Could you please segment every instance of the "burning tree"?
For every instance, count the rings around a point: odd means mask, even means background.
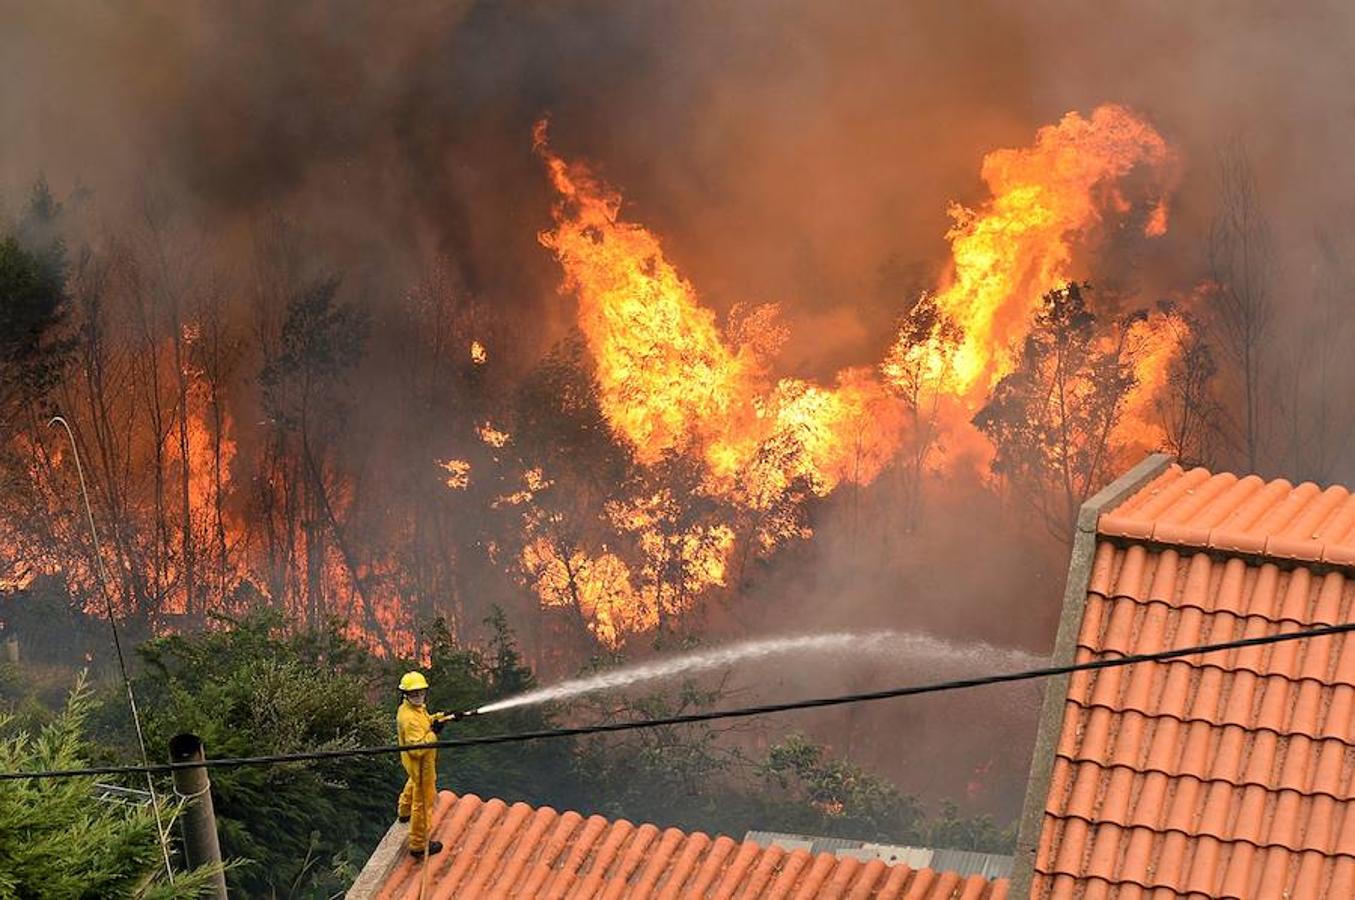
[[[910,429],[899,466],[905,489],[904,520],[911,528],[916,522],[921,510],[922,479],[941,439],[939,413],[950,392],[954,358],[963,340],[963,331],[957,322],[941,308],[933,294],[923,294],[899,325],[896,340],[881,368],[886,379],[896,390],[908,413]]]
[[[1128,395],[1137,383],[1132,363],[1138,350],[1130,341],[1131,325],[1143,316],[1117,321],[1109,335],[1100,334],[1086,298],[1087,285],[1073,283],[1045,294],[1023,346],[1017,368],[999,382],[987,404],[975,415],[974,424],[989,437],[994,446],[993,471],[1040,513],[1050,533],[1067,542],[1080,504],[1111,475],[1118,463],[1114,441]]]
[[[513,511],[502,530],[521,578],[532,588],[543,609],[567,609],[577,634],[588,636],[591,651],[599,644],[611,648],[651,623],[636,611],[629,567],[611,548],[621,540],[609,521],[607,507],[630,476],[633,462],[625,444],[614,440],[599,405],[598,389],[581,335],[575,333],[558,345],[524,380],[513,400],[512,479],[492,505]]]
[[[442,614],[457,629],[493,603],[523,609],[541,635],[563,621],[585,653],[643,632],[675,633],[708,600],[750,587],[750,565],[811,536],[817,501],[842,495],[855,538],[866,510],[912,522],[943,442],[987,455],[964,421],[996,383],[990,430],[1050,371],[1081,365],[1103,374],[1093,391],[1082,374],[1069,375],[1073,418],[1045,430],[1064,437],[1065,494],[1078,497],[1104,473],[1129,421],[1145,446],[1160,440],[1148,421],[1167,360],[1131,351],[1157,332],[1134,320],[1116,324],[1118,338],[1060,342],[1047,363],[1013,354],[1031,327],[1032,286],[1059,283],[1069,276],[1077,253],[1113,220],[1151,237],[1165,230],[1172,155],[1158,133],[1127,109],[1108,105],[1039,130],[1032,146],[997,150],[985,157],[982,175],[993,196],[972,209],[952,209],[951,259],[936,289],[911,307],[881,365],[849,367],[822,381],[776,371],[788,331],[775,304],[735,305],[724,320],[669,258],[658,234],[625,216],[622,197],[587,165],[555,154],[538,128],[535,145],[555,192],[551,225],[538,237],[560,266],[578,332],[525,377],[500,361],[495,322],[456,279],[457,261],[439,259],[413,287],[357,293],[343,290],[297,228],[276,217],[257,230],[250,279],[238,285],[206,275],[220,254],[151,203],[138,227],[80,255],[67,280],[78,338],[72,360],[48,392],[81,425],[96,515],[104,525],[118,608],[159,629],[199,624],[208,611],[267,602],[313,624],[334,612],[385,652],[418,652],[417,623]],[[35,571],[61,574],[73,594],[91,588],[92,547],[69,511],[73,486],[63,458],[34,427],[27,443],[8,441],[6,450],[28,460],[6,471],[29,491],[5,519]],[[1122,380],[1153,388],[1100,411],[1083,396],[1111,390],[1107,366],[1083,358],[1092,352],[1133,362]],[[1018,481],[1035,470],[1015,462],[1019,445],[1037,445],[1039,428],[1006,425],[999,465]],[[893,467],[904,490],[902,504],[866,489]],[[1168,438],[1184,447],[1196,432],[1189,416]],[[1107,429],[1099,451],[1079,456],[1098,423]],[[23,506],[47,511],[25,521]],[[1198,390],[1183,387],[1192,411]]]
[[[286,548],[286,558],[274,570],[299,575],[305,581],[292,585],[292,594],[303,599],[306,621],[314,626],[323,621],[330,609],[325,593],[334,587],[327,576],[331,568],[329,549],[331,540],[359,599],[371,633],[390,649],[388,641],[367,591],[366,574],[336,510],[337,502],[324,453],[339,432],[348,404],[338,380],[360,360],[369,323],[362,309],[337,301],[338,279],[331,277],[304,286],[289,297],[276,344],[268,348],[261,374],[264,406],[273,430],[272,450],[276,475],[286,491],[280,517],[270,517],[266,524],[274,529],[269,546]],[[274,589],[273,597],[287,596],[287,591]]]
[[[703,476],[699,464],[683,456],[671,455],[657,465],[640,470],[627,498],[610,503],[609,512],[615,527],[629,536],[637,563],[636,574],[647,612],[651,611],[658,638],[673,630],[680,615],[693,609],[694,599],[707,589],[725,584],[727,562],[735,538],[722,503],[703,488]]]
[[[0,443],[0,500],[6,509],[0,529],[6,538],[0,545],[0,589],[22,585],[43,568],[42,561],[51,548],[52,534],[45,527],[35,541],[26,529],[9,527],[32,519],[32,510],[43,508],[45,496],[29,455],[47,412],[42,402],[63,371],[73,347],[63,328],[71,304],[66,285],[67,265],[65,247],[55,230],[60,208],[42,180],[34,188],[27,210],[14,233],[0,236],[0,433],[9,438]]]
[[[1211,458],[1221,412],[1220,406],[1214,395],[1214,380],[1219,370],[1213,349],[1197,316],[1165,300],[1159,307],[1173,350],[1165,384],[1155,401],[1165,440],[1164,447],[1184,465],[1202,465]]]

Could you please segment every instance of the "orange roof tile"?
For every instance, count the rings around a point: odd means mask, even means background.
[[[1355,640],[1343,635],[1075,674],[1069,681],[1031,892],[1034,898],[1355,898]],[[1355,497],[1347,490],[1171,467],[1101,519],[1076,652],[1079,661],[1273,633],[1352,620],[1355,591]]]
[[[1187,548],[1201,548],[1280,561],[1329,563],[1335,565],[1355,565],[1355,495],[1342,485],[1323,489],[1309,481],[1296,486],[1281,478],[1267,483],[1255,475],[1240,478],[1232,473],[1212,474],[1201,468],[1186,470],[1175,464],[1119,507],[1101,517],[1098,529],[1101,534]]]
[[[696,900],[700,898],[773,898],[789,900],[1007,900],[1009,881],[988,879],[843,857],[763,847],[753,843],[670,829],[553,810],[441,791],[433,816],[431,836],[443,842],[445,851],[430,858],[425,897],[440,900],[447,898],[564,898],[568,900]],[[401,851],[400,860],[374,894],[380,900],[417,900],[422,874],[420,864]]]

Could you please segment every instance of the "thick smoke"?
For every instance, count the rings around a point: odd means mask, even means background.
[[[1310,4],[1299,10],[1202,4],[1153,14],[1140,5],[972,4],[941,10],[881,2],[854,5],[850,15],[820,3],[415,3],[389,9],[365,3],[171,5],[129,2],[77,8],[10,1],[0,48],[4,133],[0,175],[10,191],[43,171],[60,190],[80,182],[94,188],[111,216],[151,178],[166,182],[210,227],[226,229],[279,208],[305,216],[347,270],[399,271],[428,254],[446,254],[471,290],[495,305],[558,311],[551,260],[534,243],[549,198],[528,141],[533,120],[549,113],[560,151],[597,161],[634,204],[637,216],[665,236],[678,263],[713,302],[777,300],[795,312],[794,362],[821,370],[878,358],[903,298],[932,282],[943,256],[946,202],[982,200],[977,163],[993,147],[1024,145],[1036,126],[1110,100],[1138,109],[1180,150],[1188,168],[1171,233],[1156,262],[1189,280],[1197,268],[1216,151],[1233,140],[1246,142],[1280,232],[1287,272],[1306,282],[1318,226],[1343,246],[1355,209],[1355,176],[1349,168],[1352,13],[1347,4]]]
[[[1355,246],[1354,9],[1350,4],[948,4],[773,2],[266,3],[172,4],[145,2],[60,4],[6,0],[0,8],[0,187],[9,213],[40,172],[62,197],[88,187],[97,231],[133,217],[152,188],[210,238],[228,272],[276,214],[300,221],[350,289],[398,303],[403,286],[441,259],[464,292],[494,311],[515,343],[494,349],[524,367],[564,334],[574,303],[556,292],[560,272],[535,235],[549,224],[550,192],[530,140],[533,121],[550,115],[553,145],[565,156],[589,159],[627,196],[628,215],[660,234],[675,265],[722,311],[739,302],[782,302],[792,334],[782,360],[788,373],[816,376],[882,359],[896,318],[920,289],[934,285],[946,256],[947,202],[980,203],[979,161],[993,147],[1028,145],[1036,127],[1107,101],[1126,104],[1148,119],[1179,152],[1184,168],[1168,235],[1137,262],[1144,291],[1190,290],[1201,277],[1219,151],[1245,145],[1276,235],[1283,352],[1297,354],[1325,257],[1341,262]],[[853,534],[856,495],[832,498],[819,539],[761,582],[728,626],[756,635],[759,617],[798,618],[808,627],[919,627],[1048,651],[1057,615],[1063,564],[1019,522],[1002,531],[990,497],[977,488],[930,512],[903,568],[886,569],[904,536]],[[863,733],[889,733],[905,717],[911,748],[893,773],[910,789],[936,783],[928,761],[967,755],[942,792],[1000,756],[987,778],[1009,785],[993,806],[1010,813],[1019,799],[1026,758],[990,728],[993,704],[863,711]],[[798,692],[860,677],[826,673]],[[870,761],[886,765],[891,742],[879,741]]]

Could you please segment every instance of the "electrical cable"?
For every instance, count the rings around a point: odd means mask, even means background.
[[[799,700],[726,710],[707,711],[660,718],[453,739],[408,745],[388,745],[231,758],[137,766],[106,766],[75,769],[0,773],[0,781],[81,777],[98,775],[163,774],[186,768],[231,768],[393,754],[407,750],[463,748],[627,731],[747,717],[928,694],[1061,676],[1083,671],[1092,671],[1305,639],[1321,638],[1355,632],[1355,621],[1135,655],[1125,655],[1068,664],[873,691]]]
[[[77,442],[71,426],[65,418],[58,415],[49,420],[48,427],[60,424],[68,436],[76,465],[80,488],[91,536],[99,581],[104,598],[122,680],[125,686],[127,697],[143,764],[146,769],[146,779],[167,877],[170,884],[175,882],[166,832],[163,825],[158,799],[149,769],[149,758],[133,689],[127,668],[117,625],[100,543],[90,502]]]

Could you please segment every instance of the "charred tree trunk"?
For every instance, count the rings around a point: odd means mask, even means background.
[[[363,608],[367,626],[389,656],[395,654],[385,629],[376,615],[375,608],[368,594],[365,582],[360,572],[358,563],[345,537],[344,530],[335,515],[319,468],[313,456],[303,426],[302,437],[302,449],[303,463],[306,469],[320,510],[348,571]]]
[[[180,458],[180,548],[185,610],[190,616],[202,613],[195,604],[197,597],[195,574],[196,563],[191,500],[192,472],[189,432],[189,415],[190,395],[182,329],[176,306],[173,320],[174,330],[173,344],[178,406],[178,446]]]

